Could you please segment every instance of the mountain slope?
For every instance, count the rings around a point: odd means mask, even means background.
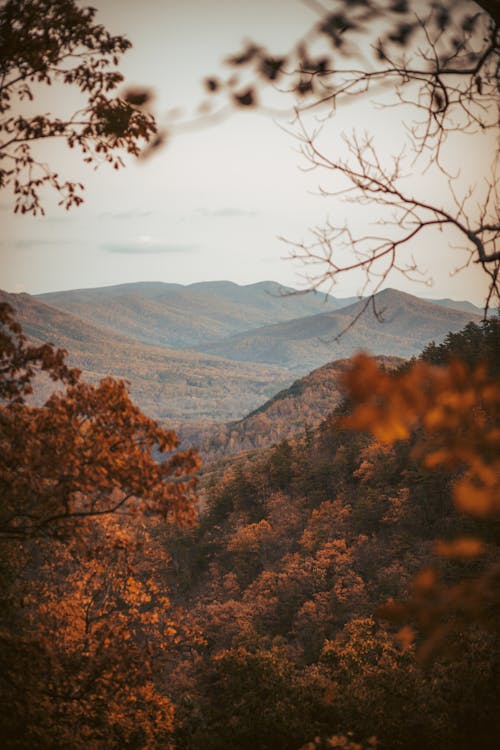
[[[263,448],[302,433],[307,428],[315,428],[336,407],[340,400],[339,378],[351,364],[347,358],[328,363],[296,381],[289,387],[279,392],[255,410],[242,419],[225,424],[187,425],[179,425],[179,433],[185,444],[198,447],[204,459],[210,461],[238,452]],[[377,358],[380,364],[392,369],[404,360],[398,358],[381,356]]]
[[[222,421],[239,418],[260,404],[263,399],[291,382],[290,374],[279,368],[252,364],[245,365],[192,351],[171,349],[147,345],[85,322],[74,316],[45,304],[26,294],[17,295],[0,292],[0,301],[6,301],[14,307],[18,319],[30,341],[37,344],[48,341],[69,351],[69,362],[82,370],[85,378],[95,381],[107,375],[129,379],[133,398],[146,413],[154,417],[172,421],[215,419]]]
[[[425,300],[444,307],[471,313],[482,316],[483,312],[483,309],[477,306],[466,300],[455,300],[448,298],[444,298],[440,299],[431,299]]]
[[[451,493],[460,468],[431,471],[423,463],[425,439],[421,431],[390,446],[376,442],[365,433],[342,430],[334,419],[326,419],[321,427],[298,440],[212,465],[206,483],[205,513],[193,534],[178,534],[165,544],[172,561],[167,575],[174,608],[184,618],[187,612],[205,636],[202,647],[189,662],[181,649],[171,687],[180,709],[182,725],[177,744],[179,750],[227,747],[227,727],[231,727],[231,748],[261,748],[327,747],[321,740],[304,745],[305,737],[349,736],[346,741],[332,744],[350,746],[350,731],[357,737],[377,737],[377,746],[392,750],[499,748],[500,718],[496,709],[500,649],[494,618],[498,613],[494,573],[499,557],[491,522],[486,518],[477,522],[455,507]],[[468,559],[436,554],[436,539],[459,540],[465,536],[488,539],[488,553]],[[411,649],[402,648],[380,616],[380,607],[390,600],[401,603],[391,609],[401,624],[414,623],[420,631]],[[429,658],[419,670],[414,651]],[[306,730],[299,740],[300,727],[289,732],[296,720]],[[313,696],[318,696],[318,709],[310,709]],[[325,710],[325,685],[330,689]]]
[[[234,335],[223,341],[196,347],[200,351],[241,361],[251,361],[274,364],[286,367],[295,372],[304,373],[334,359],[348,357],[361,348],[375,354],[393,355],[406,358],[417,354],[431,340],[440,341],[451,331],[459,330],[470,321],[480,321],[480,316],[439,306],[405,293],[389,289],[375,295],[376,316],[371,304],[353,325],[351,325],[366,303],[361,301],[341,309],[260,328]]]
[[[270,281],[243,286],[227,281],[195,283],[187,286],[154,282],[144,282],[92,289],[75,290],[38,295],[39,300],[77,316],[88,322],[108,328],[146,343],[157,345],[189,348],[239,332],[258,327],[335,309],[352,302],[354,298],[344,300],[313,293],[301,294]]]

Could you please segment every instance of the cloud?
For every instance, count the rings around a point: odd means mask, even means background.
[[[214,209],[199,209],[197,213],[208,216],[227,218],[252,218],[258,215],[258,211],[229,207]]]
[[[154,212],[151,210],[141,210],[129,209],[131,210],[115,211],[106,211],[99,214],[99,218],[104,219],[113,218],[111,219],[126,220],[147,217],[153,215]]]
[[[134,254],[138,255],[153,254],[190,253],[198,251],[199,247],[196,245],[191,245],[170,243],[166,243],[149,236],[142,236],[133,239],[127,242],[107,242],[100,245],[101,249],[111,253],[120,254]]]

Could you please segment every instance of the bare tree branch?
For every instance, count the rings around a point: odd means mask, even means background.
[[[471,203],[476,191],[470,190],[460,199],[456,196],[453,180],[448,181],[449,189],[446,196],[452,203],[453,210],[420,197],[403,189],[402,154],[395,156],[389,166],[383,164],[373,140],[366,134],[362,139],[354,133],[350,138],[343,136],[349,157],[337,160],[326,155],[318,144],[320,130],[309,134],[301,115],[297,112],[298,138],[309,168],[332,173],[345,184],[334,192],[321,187],[320,191],[323,196],[344,196],[348,201],[362,205],[380,206],[383,211],[391,210],[392,218],[379,220],[377,225],[385,227],[384,233],[354,235],[350,227],[327,222],[326,227],[313,229],[311,243],[291,243],[290,257],[299,260],[308,268],[319,268],[318,273],[306,276],[309,286],[314,289],[324,288],[325,283],[334,284],[340,275],[359,270],[365,271],[367,282],[375,280],[375,291],[379,290],[393,269],[412,279],[419,271],[416,263],[401,265],[397,257],[401,248],[431,228],[456,230],[464,239],[462,248],[469,253],[474,261],[487,268],[493,285],[488,296],[487,308],[496,296],[496,282],[500,260],[500,222],[498,218],[498,177],[493,173],[481,202],[474,208]]]

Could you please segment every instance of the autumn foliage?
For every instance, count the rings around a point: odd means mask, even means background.
[[[155,545],[145,523],[126,523],[115,517],[107,517],[98,524],[88,524],[83,543],[52,541],[49,549],[39,544],[30,551],[37,555],[36,576],[19,574],[9,602],[10,630],[2,633],[2,680],[9,685],[9,712],[3,717],[3,733],[15,747],[169,747],[174,724],[174,707],[164,688],[168,650],[181,635],[169,616],[168,593],[160,575],[161,569],[168,564],[168,557]],[[15,608],[15,598],[22,596],[22,609]]]
[[[459,359],[451,359],[445,367],[419,361],[396,376],[381,371],[373,360],[363,354],[354,359],[352,369],[345,379],[345,384],[355,407],[352,414],[344,420],[344,425],[352,429],[370,430],[378,440],[388,444],[409,438],[412,432],[417,432],[412,454],[426,469],[455,471],[450,494],[459,513],[491,521],[494,529],[500,516],[500,381],[491,374],[487,362],[481,362],[471,367]],[[443,559],[477,561],[473,575],[448,585],[441,583],[436,565],[421,571],[414,581],[411,599],[404,603],[390,603],[381,608],[381,613],[390,619],[401,622],[413,620],[424,637],[419,655],[426,660],[438,649],[446,648],[465,626],[481,626],[498,633],[500,620],[500,564],[490,529],[485,538],[470,534],[435,541],[435,552]],[[402,641],[407,642],[416,635],[407,623],[401,632]]]
[[[11,335],[3,334],[3,384],[4,403],[0,415],[2,430],[2,450],[0,456],[1,489],[4,500],[0,518],[0,535],[17,537],[59,531],[65,524],[75,526],[82,518],[102,515],[124,509],[136,513],[140,511],[189,522],[194,518],[193,504],[195,483],[191,476],[200,463],[193,451],[175,452],[178,441],[174,432],[164,430],[131,403],[125,382],[106,378],[95,386],[80,381],[78,371],[68,369],[64,363],[64,354],[48,345],[39,348],[26,346],[23,336],[14,323],[8,306],[4,304],[5,328]],[[25,397],[32,392],[37,371],[48,373],[53,380],[63,385],[65,389],[57,391],[41,406],[29,406]],[[159,462],[154,451],[165,458]]]
[[[65,353],[50,346],[29,347],[7,304],[2,306],[1,332],[0,485],[2,504],[0,515],[0,563],[2,571],[0,642],[1,685],[3,698],[2,736],[10,748],[170,747],[174,723],[174,707],[165,689],[169,654],[173,644],[198,637],[188,627],[175,624],[169,614],[170,601],[162,573],[170,560],[158,540],[158,528],[171,521],[189,524],[195,520],[195,473],[200,461],[194,451],[177,452],[177,436],[141,413],[130,401],[125,383],[107,378],[94,386],[81,381],[79,372],[65,365]],[[34,404],[38,379],[49,376],[59,388],[40,406]]]
[[[4,710],[1,729],[9,748],[118,748],[195,750],[321,748],[412,750],[494,750],[500,736],[497,706],[499,643],[498,482],[498,321],[493,320],[427,348],[420,360],[387,371],[362,355],[343,376],[345,398],[319,426],[260,451],[231,457],[213,466],[203,480],[204,508],[196,519],[194,500],[197,454],[177,451],[175,435],[139,412],[129,399],[124,382],[107,379],[96,385],[87,385],[52,346],[29,347],[8,307],[3,307],[2,339],[1,473],[0,560],[3,590],[0,605],[0,684]],[[36,399],[39,382],[51,377],[57,390],[41,404]],[[462,348],[464,357],[450,360]]]
[[[496,473],[498,429],[498,348],[492,345],[500,331],[496,319],[426,350],[422,359],[388,373],[367,356],[357,359],[343,381],[347,399],[316,429],[262,451],[226,460],[208,488],[207,509],[199,528],[177,534],[167,542],[177,573],[170,578],[174,607],[187,611],[207,637],[190,658],[181,654],[171,683],[181,725],[176,730],[177,748],[369,747],[460,750],[496,748],[500,734],[497,711],[500,618],[496,484],[486,481]],[[462,506],[460,491],[471,483],[490,497],[486,506]],[[463,346],[466,357],[449,361]],[[481,364],[480,353],[490,352]]]
[[[382,372],[374,361],[365,355],[358,355],[353,361],[352,369],[345,380],[349,395],[356,405],[353,414],[343,423],[349,428],[370,430],[378,440],[387,443],[409,438],[412,430],[419,427],[423,433],[415,448],[415,454],[425,467],[433,469],[461,467],[462,471],[454,483],[453,496],[458,510],[478,516],[497,516],[500,512],[500,384],[489,375],[486,363],[476,365],[472,369],[458,359],[452,360],[445,368],[418,361],[395,378],[388,373]]]

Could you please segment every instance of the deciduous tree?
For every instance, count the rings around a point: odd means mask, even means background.
[[[124,164],[122,154],[138,155],[142,147],[154,138],[157,130],[154,118],[147,110],[149,94],[145,91],[131,91],[116,97],[116,89],[123,81],[123,75],[116,69],[120,56],[132,45],[125,37],[112,34],[95,21],[96,8],[82,7],[74,0],[5,0],[0,6],[0,187],[12,190],[14,197],[14,210],[31,214],[43,213],[42,192],[45,187],[52,188],[58,195],[59,203],[67,209],[82,202],[83,184],[78,181],[63,178],[37,151],[36,142],[48,140],[64,141],[70,149],[76,148],[81,151],[84,161],[97,167],[103,160],[117,169]],[[54,85],[68,86],[72,96],[65,97],[59,114],[42,112],[37,102],[41,89]],[[66,104],[75,93],[75,110]]]
[[[66,367],[63,352],[47,345],[38,348],[27,346],[8,306],[3,306],[2,350],[0,354],[2,366],[1,392],[7,397],[0,409],[2,450],[0,459],[1,489],[3,501],[0,517],[0,536],[17,538],[48,533],[58,533],[68,527],[73,529],[80,519],[122,511],[158,514],[167,519],[193,521],[195,481],[192,476],[200,463],[194,451],[176,452],[178,439],[174,432],[162,429],[155,421],[147,417],[130,401],[125,382],[108,378],[93,386],[80,380],[78,371]],[[30,406],[25,397],[32,391],[37,370],[48,375],[64,389],[53,393],[42,406]]]
[[[66,366],[64,352],[48,344],[36,348],[28,345],[8,305],[2,305],[0,336],[0,566],[2,577],[0,604],[0,688],[2,695],[2,738],[11,748],[86,747],[170,747],[174,709],[165,687],[169,648],[183,630],[168,615],[169,602],[164,580],[168,560],[157,539],[155,524],[173,522],[192,523],[195,519],[195,475],[200,460],[194,451],[177,452],[178,437],[141,413],[131,401],[124,382],[108,378],[93,386],[81,381],[79,372]],[[40,378],[51,377],[57,390],[40,406],[32,402]]]
[[[412,598],[404,604],[387,604],[383,609],[384,615],[406,624],[401,636],[406,643],[415,637],[410,622],[416,627],[420,637],[420,656],[424,661],[456,638],[465,627],[480,627],[498,636],[500,617],[499,583],[500,569],[496,530],[500,509],[500,386],[497,377],[490,376],[486,362],[468,366],[458,358],[440,366],[421,361],[396,375],[381,372],[371,358],[360,354],[354,361],[352,372],[345,377],[346,387],[355,404],[354,413],[343,422],[352,428],[370,430],[381,442],[389,444],[409,438],[412,432],[416,435],[413,454],[427,470],[454,470],[456,474],[452,487],[452,496],[458,511],[486,524],[475,533],[455,538],[436,540],[435,552],[444,560],[473,561],[474,565],[450,585],[440,581],[437,567],[426,568],[415,578]],[[497,318],[491,325],[500,325]]]

